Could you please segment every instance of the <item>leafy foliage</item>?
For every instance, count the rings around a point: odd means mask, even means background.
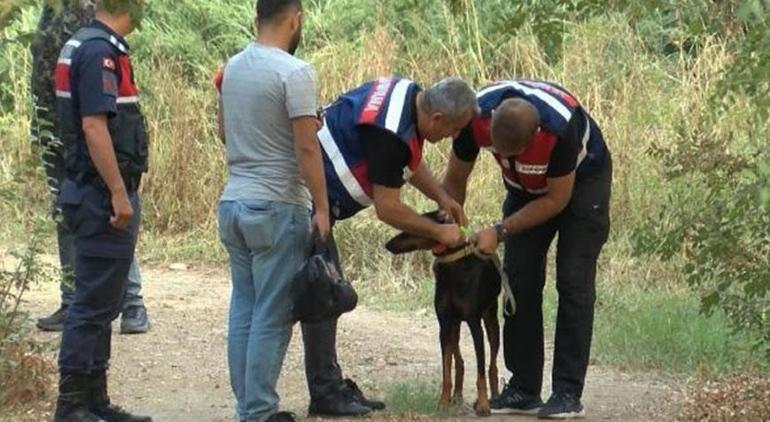
[[[640,250],[654,251],[668,258],[682,251],[688,262],[683,268],[689,283],[701,293],[703,309],[708,312],[720,307],[733,319],[735,327],[754,330],[760,334],[760,346],[770,351],[770,197],[770,142],[768,138],[770,105],[770,2],[763,0],[747,0],[736,13],[746,33],[731,44],[736,51],[732,64],[726,68],[710,99],[711,113],[701,122],[683,121],[675,145],[660,145],[652,152],[666,163],[666,175],[675,182],[686,180],[691,186],[698,185],[704,193],[696,204],[682,197],[672,197],[672,205],[661,212],[668,214],[673,221],[661,227],[658,221],[652,221],[638,230],[637,240]],[[728,130],[717,130],[726,115],[738,109],[744,121],[731,122]],[[700,124],[694,132],[687,124]]]

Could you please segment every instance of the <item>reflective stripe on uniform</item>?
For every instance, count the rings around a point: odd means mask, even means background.
[[[366,207],[372,204],[371,198],[367,196],[363,188],[348,166],[331,133],[328,128],[328,124],[324,120],[322,129],[317,133],[322,147],[331,162],[338,177],[346,190],[354,200],[362,206]]]

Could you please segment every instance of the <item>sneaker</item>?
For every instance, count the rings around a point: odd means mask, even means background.
[[[533,415],[537,415],[544,403],[539,396],[528,394],[522,391],[510,381],[505,387],[500,395],[490,401],[491,414],[510,414]]]
[[[50,315],[49,316],[38,319],[36,325],[40,330],[45,331],[63,331],[64,322],[66,318],[68,306],[62,305],[61,304],[60,308]]]
[[[277,412],[269,417],[266,422],[292,422],[296,421],[296,418],[294,414],[289,412]]]
[[[585,411],[580,399],[573,395],[566,393],[554,393],[548,400],[538,413],[538,419],[570,419],[585,418]]]
[[[367,407],[371,408],[372,410],[379,411],[384,410],[386,407],[385,403],[381,401],[367,399],[356,383],[352,380],[348,378],[344,380],[344,382],[348,390],[348,391],[352,393],[354,398],[360,403]]]
[[[345,417],[363,416],[368,414],[373,410],[361,403],[344,386],[319,399],[315,400],[311,400],[308,412],[310,416]]]
[[[120,332],[122,334],[141,334],[149,332],[150,326],[145,306],[132,306],[123,311],[121,319]]]

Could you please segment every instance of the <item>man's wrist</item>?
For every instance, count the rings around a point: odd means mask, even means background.
[[[493,225],[493,229],[494,229],[497,236],[497,241],[498,243],[502,243],[508,235],[509,234],[503,223],[504,222],[498,222]]]

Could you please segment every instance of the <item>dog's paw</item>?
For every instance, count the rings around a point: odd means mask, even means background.
[[[483,417],[490,416],[491,414],[490,406],[489,402],[485,400],[484,402],[478,401],[477,400],[473,407],[475,412],[477,416]]]

